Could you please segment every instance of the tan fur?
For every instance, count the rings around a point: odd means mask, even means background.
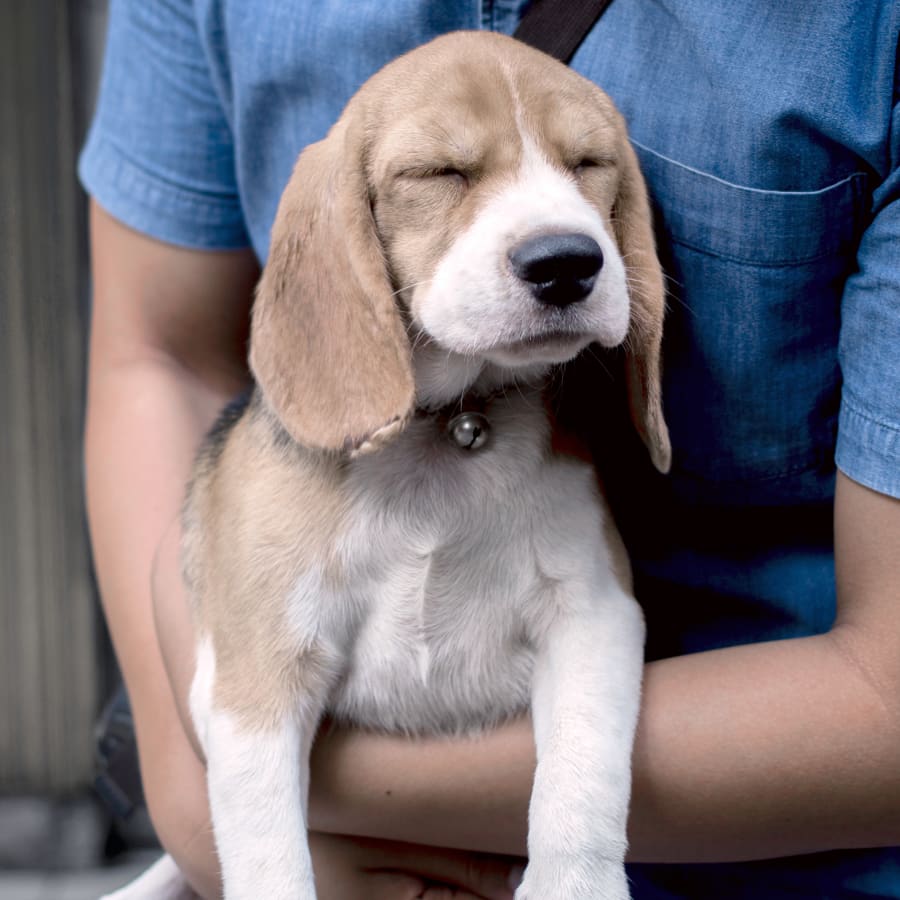
[[[668,431],[663,418],[661,390],[661,353],[662,327],[665,308],[665,291],[662,272],[656,257],[649,202],[635,153],[626,139],[620,145],[623,170],[614,212],[613,222],[620,249],[627,265],[631,306],[631,325],[627,342],[627,371],[628,393],[632,419],[639,434],[649,450],[652,461],[659,471],[668,473],[671,463],[671,449]]]
[[[186,508],[184,558],[199,636],[210,635],[216,656],[216,706],[232,711],[245,726],[263,729],[275,724],[286,710],[299,708],[312,680],[328,669],[329,653],[322,645],[300,646],[287,620],[285,599],[300,574],[316,566],[337,577],[328,559],[344,520],[344,503],[339,466],[326,457],[310,454],[280,438],[271,418],[258,406],[252,406],[231,430],[219,456],[207,452],[199,463]]]
[[[301,156],[280,205],[273,232],[271,253],[254,304],[250,360],[255,376],[269,404],[293,438],[306,446],[332,450],[356,444],[375,430],[407,415],[414,395],[408,345],[394,302],[371,216],[365,179],[362,135],[349,116],[334,129],[328,139],[307,149]]]

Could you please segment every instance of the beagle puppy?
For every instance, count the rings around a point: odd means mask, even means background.
[[[208,787],[227,900],[315,900],[315,883],[306,837],[309,751],[321,717],[404,734],[473,734],[531,709],[538,758],[529,815],[528,864],[516,900],[622,900],[629,896],[624,869],[632,742],[639,708],[644,628],[622,549],[589,464],[554,452],[543,390],[549,371],[595,341],[608,348],[625,343],[630,412],[657,469],[667,471],[671,452],[660,404],[659,362],[664,293],[644,186],[620,116],[605,93],[560,63],[508,37],[455,32],[391,62],[359,89],[326,139],[303,150],[281,201],[253,312],[250,359],[257,386],[247,401],[227,411],[199,455],[184,512],[184,566],[196,624],[197,666],[189,703],[208,765]]]

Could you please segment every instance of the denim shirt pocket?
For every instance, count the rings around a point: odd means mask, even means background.
[[[842,287],[855,265],[855,253],[865,209],[866,176],[858,172],[816,191],[782,192],[735,185],[675,161],[635,142],[655,208],[660,255],[669,277],[669,305],[665,339],[664,388],[666,414],[673,442],[673,487],[698,502],[770,504],[802,499],[791,494],[817,492],[832,473],[841,381],[837,355]]]

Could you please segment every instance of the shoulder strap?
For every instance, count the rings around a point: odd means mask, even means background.
[[[534,0],[527,10],[514,34],[516,38],[565,62],[569,62],[589,30],[611,4],[612,0]]]

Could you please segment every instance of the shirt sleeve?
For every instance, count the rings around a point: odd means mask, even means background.
[[[900,498],[900,108],[900,103],[894,108],[890,149],[891,172],[875,192],[873,198],[874,218],[863,236],[859,249],[858,270],[848,281],[843,297],[840,348],[840,360],[844,381],[836,453],[837,466],[850,478],[882,493]]]
[[[85,188],[106,211],[130,227],[161,240],[185,246],[204,249],[230,249],[249,245],[235,175],[233,139],[222,98],[216,91],[198,31],[192,0],[111,0],[105,57],[97,109],[79,163],[79,175]]]

